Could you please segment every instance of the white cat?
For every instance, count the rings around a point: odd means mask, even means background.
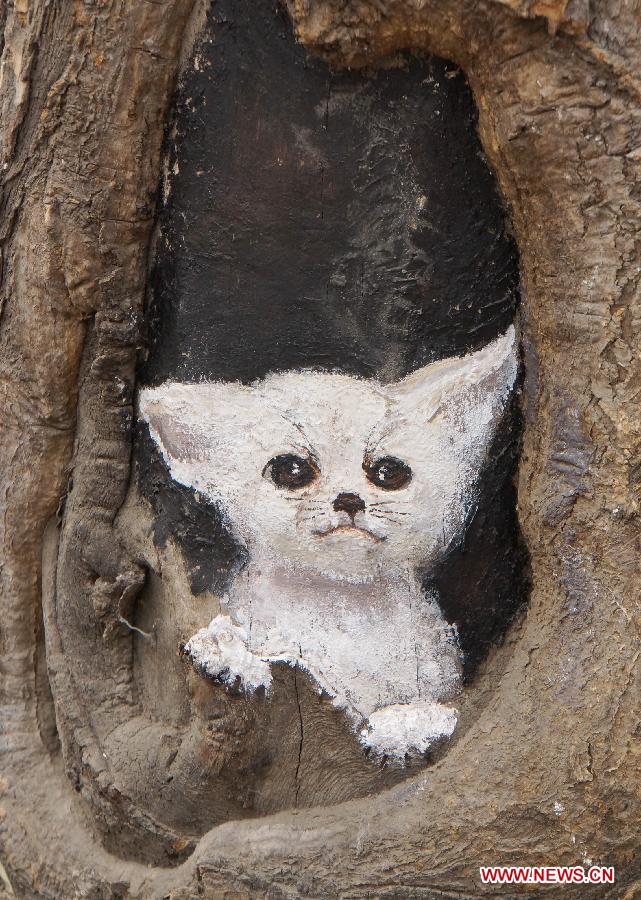
[[[399,760],[409,753],[423,753],[437,739],[451,736],[457,721],[457,710],[448,704],[461,691],[459,648],[434,596],[424,594],[414,570],[433,562],[461,531],[474,496],[475,483],[517,375],[517,357],[514,327],[504,335],[478,352],[428,365],[393,385],[322,371],[298,371],[271,375],[249,386],[238,383],[169,383],[141,391],[140,411],[174,478],[218,504],[235,535],[248,549],[250,561],[222,602],[225,612],[192,637],[185,647],[198,669],[231,685],[239,680],[247,691],[271,687],[270,663],[278,661],[301,667],[350,714],[365,748]]]

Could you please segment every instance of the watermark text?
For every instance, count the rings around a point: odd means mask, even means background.
[[[480,866],[480,876],[483,884],[615,884],[615,872],[613,866],[593,866],[587,869],[582,866],[575,866]]]

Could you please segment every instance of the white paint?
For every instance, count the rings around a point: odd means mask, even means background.
[[[241,687],[248,692],[252,692],[263,686],[268,692],[272,683],[270,665],[252,653],[247,649],[248,635],[246,630],[236,625],[227,616],[216,616],[208,626],[198,631],[185,645],[185,650],[191,657],[194,664],[199,671],[232,687],[239,681]]]
[[[167,384],[141,392],[140,410],[175,479],[219,504],[236,536],[246,544],[251,560],[224,601],[225,613],[192,638],[187,646],[201,669],[230,681],[239,676],[248,691],[270,686],[269,663],[278,660],[304,668],[348,713],[358,728],[368,719],[365,743],[376,751],[400,758],[407,751],[423,752],[436,737],[453,733],[456,711],[442,704],[460,691],[458,648],[433,596],[424,596],[413,572],[419,564],[430,565],[460,532],[474,495],[474,486],[497,421],[510,395],[517,369],[514,328],[479,352],[429,365],[391,386],[336,373],[309,371],[273,374],[249,387],[238,383]],[[290,453],[312,461],[319,474],[312,483],[295,491],[277,487],[270,477],[269,460]],[[411,466],[412,480],[398,491],[385,490],[366,479],[362,461],[392,456]],[[357,493],[366,506],[353,517],[332,505],[339,493]]]
[[[364,746],[402,761],[408,752],[413,753],[424,754],[436,739],[450,736],[455,729],[458,717],[457,710],[439,703],[429,702],[422,703],[396,704],[387,706],[373,713],[369,718],[367,727],[360,731],[360,740]]]

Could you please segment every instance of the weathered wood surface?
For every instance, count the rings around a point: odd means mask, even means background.
[[[18,896],[57,897],[385,896],[480,895],[479,864],[593,861],[617,866],[619,881],[612,896],[637,896],[639,804],[638,405],[639,282],[638,241],[640,142],[639,3],[468,3],[457,0],[370,3],[297,0],[289,5],[301,40],[338,64],[369,65],[402,47],[428,49],[463,66],[477,98],[482,140],[512,211],[523,271],[527,428],[519,482],[519,512],[531,555],[533,588],[529,613],[471,693],[468,728],[437,766],[375,797],[220,826],[205,835],[190,858],[174,869],[146,865],[185,851],[180,830],[160,825],[119,787],[118,750],[109,761],[83,715],[80,695],[108,737],[136,699],[128,629],[117,622],[140,585],[140,568],[119,549],[112,529],[129,484],[132,383],[164,120],[180,54],[201,11],[189,2],[20,3],[0,9],[5,30],[0,91],[3,119],[1,386],[2,530],[0,855]],[[68,606],[46,607],[49,667],[61,740],[80,793],[62,771],[45,671],[40,613],[42,592],[51,601],[56,565],[63,580],[73,573],[64,557],[68,528],[58,549],[57,513],[72,522],[88,557],[71,560],[94,586],[86,595],[67,587]],[[72,647],[56,642],[65,630],[79,639]],[[91,819],[109,833],[105,850]]]

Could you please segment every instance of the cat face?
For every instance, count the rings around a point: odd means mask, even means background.
[[[254,561],[310,570],[349,581],[362,581],[432,561],[462,527],[473,496],[473,486],[499,418],[508,399],[518,369],[513,327],[502,337],[478,352],[426,366],[399,382],[387,385],[346,375],[314,371],[279,373],[248,386],[236,383],[167,384],[140,392],[140,411],[175,480],[190,487],[220,505],[236,535],[245,542]]]

